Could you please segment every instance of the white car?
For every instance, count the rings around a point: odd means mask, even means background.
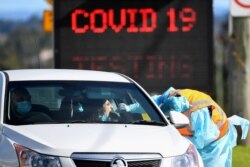
[[[171,123],[163,114],[158,107],[152,100],[149,94],[144,90],[134,81],[128,77],[117,73],[95,71],[79,70],[47,69],[31,69],[27,70],[14,70],[0,71],[0,167],[47,167],[181,167],[185,166],[194,167],[202,167],[203,164],[199,154],[196,149],[187,139],[180,135],[176,128],[181,127],[189,123],[186,117],[182,114],[174,112],[170,115]],[[126,111],[122,110],[118,107],[120,103],[140,105],[142,110],[138,111]],[[110,111],[103,108],[109,106]]]

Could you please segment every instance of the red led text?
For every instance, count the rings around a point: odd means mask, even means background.
[[[153,9],[147,8],[149,9],[121,9],[119,14],[120,18],[120,22],[119,23],[115,23],[115,15],[114,10],[110,9],[110,10],[106,12],[105,10],[101,9],[96,9],[91,12],[87,12],[87,11],[81,9],[77,9],[72,13],[71,18],[71,26],[72,30],[76,33],[84,33],[89,30],[95,33],[103,33],[109,28],[111,28],[116,33],[122,31],[120,30],[126,27],[127,32],[153,32],[156,27],[157,14]],[[138,15],[141,17],[142,21],[142,25],[139,27],[136,26],[136,19]],[[101,20],[101,24],[97,25],[97,20],[99,19]],[[79,22],[85,22],[85,24],[79,26]],[[127,22],[128,19],[128,24]]]
[[[148,8],[138,9],[131,8],[127,9],[123,8],[118,12],[113,9],[106,10],[102,9],[94,9],[93,11],[89,12],[85,10],[81,9],[76,9],[72,12],[71,17],[71,29],[74,33],[79,34],[83,34],[89,31],[95,33],[105,33],[109,29],[116,33],[118,33],[124,30],[129,33],[149,33],[154,31],[157,27],[157,23],[158,17],[166,17],[168,24],[166,30],[169,32],[176,32],[180,31],[183,32],[187,32],[192,30],[196,22],[196,13],[193,9],[188,7],[185,7],[177,11],[174,7],[167,10],[165,16],[158,16],[156,11],[152,8]],[[135,23],[140,22],[140,25]],[[176,23],[180,22],[179,25]]]
[[[120,56],[114,56],[110,57],[106,56],[74,56],[72,59],[78,69],[84,69],[99,70],[104,71],[102,70],[114,71],[126,74],[131,74],[134,79],[143,78],[150,80],[159,79],[190,79],[192,75],[193,70],[192,69],[191,60],[191,56],[183,55],[177,58],[173,54],[168,57],[158,56],[129,56],[125,59]],[[144,76],[140,76],[140,71],[144,71]],[[126,62],[124,65],[124,61]]]

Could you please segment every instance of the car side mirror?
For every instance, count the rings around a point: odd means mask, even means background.
[[[170,111],[169,115],[169,119],[172,124],[178,129],[179,128],[183,128],[189,125],[190,121],[189,121],[188,117],[183,114],[179,112],[174,111]]]

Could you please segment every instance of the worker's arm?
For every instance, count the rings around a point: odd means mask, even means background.
[[[220,132],[217,126],[215,125],[210,116],[209,111],[207,107],[200,109],[192,113],[190,120],[190,122],[194,131],[194,134],[192,138],[189,139],[194,143],[197,148],[197,149],[201,149],[208,145],[209,144],[214,141],[218,138]]]

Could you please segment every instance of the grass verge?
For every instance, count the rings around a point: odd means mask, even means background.
[[[235,167],[249,167],[250,165],[250,147],[242,146],[237,146],[233,148],[233,157],[232,166]]]

